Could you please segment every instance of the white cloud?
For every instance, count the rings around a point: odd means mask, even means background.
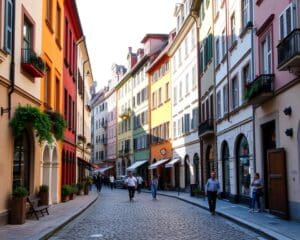
[[[113,63],[122,64],[126,65],[126,57],[129,46],[133,47],[134,52],[140,46],[140,42],[146,33],[168,33],[174,28],[176,22],[173,13],[176,2],[182,2],[179,0],[76,0],[83,29],[85,35],[94,77],[98,84],[98,89],[106,85],[111,76],[111,67]]]

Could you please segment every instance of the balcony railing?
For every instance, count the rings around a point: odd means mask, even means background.
[[[202,137],[213,134],[214,132],[214,120],[212,119],[208,119],[200,123],[198,130],[198,133],[199,137]]]
[[[284,71],[289,70],[296,67],[300,68],[300,29],[295,29],[281,41],[279,45],[277,46],[278,50],[278,68],[280,71]]]
[[[273,74],[260,74],[254,81],[249,84],[245,86],[245,95],[244,97],[247,102],[254,105],[260,104],[269,98],[273,96],[274,90],[274,79],[275,75]]]
[[[22,60],[21,64],[23,69],[27,72],[33,77],[43,77],[44,75],[45,64],[44,63],[41,57],[37,56],[37,54],[31,49],[22,49]]]

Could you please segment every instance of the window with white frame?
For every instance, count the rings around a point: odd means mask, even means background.
[[[188,56],[188,40],[186,37],[184,42],[185,44],[185,58],[189,57]]]
[[[228,86],[227,84],[223,86],[223,112],[224,114],[228,113]]]
[[[271,31],[270,31],[266,33],[261,42],[261,65],[262,73],[265,74],[271,74],[272,72],[272,46]]]
[[[173,137],[176,138],[177,136],[177,130],[176,125],[176,121],[174,121],[173,124]]]
[[[4,17],[5,15],[4,22],[4,49],[9,53],[11,53],[12,47],[12,43],[13,25],[13,1],[11,0],[6,0],[5,2]],[[2,16],[1,17],[2,19]]]
[[[179,48],[178,55],[178,66],[181,66],[182,62],[181,48]]]
[[[193,89],[196,88],[197,83],[196,80],[196,66],[193,66],[192,71],[192,87]]]
[[[189,92],[189,75],[187,72],[185,82],[185,90],[186,96]]]
[[[230,37],[231,41],[231,45],[233,45],[236,39],[235,32],[236,30],[235,29],[236,27],[235,14],[234,12],[231,16],[230,21],[230,32],[231,36]]]
[[[182,93],[183,89],[183,85],[182,81],[180,81],[179,86],[179,99],[182,99],[183,95]]]
[[[159,88],[158,93],[158,105],[159,107],[162,103],[162,88]]]
[[[218,119],[221,118],[221,93],[219,90],[217,93],[217,117]]]
[[[198,117],[199,119],[198,113],[198,109],[197,107],[192,110],[192,114],[191,129],[195,130],[193,129],[197,129],[198,123]]]
[[[250,83],[251,79],[250,72],[250,65],[248,64],[243,68],[242,73],[242,81],[243,87],[242,85],[243,93],[243,97],[244,95],[243,99],[246,99],[244,98],[245,96],[245,88],[248,83]]]
[[[219,38],[217,38],[215,44],[215,48],[216,54],[215,52],[216,56],[216,67],[220,62],[220,55],[219,42]]]
[[[242,26],[244,29],[247,25],[247,24],[250,20],[249,4],[249,0],[242,0]]]
[[[232,80],[232,109],[234,109],[238,107],[239,105],[239,83],[238,78],[236,75]]]
[[[280,40],[284,39],[295,27],[295,20],[296,12],[295,14],[296,8],[293,8],[293,4],[290,4],[282,13],[279,18],[279,28]]]
[[[170,96],[170,85],[168,81],[165,85],[165,101],[169,100]]]
[[[225,28],[222,33],[222,58],[224,58],[226,54],[226,37]]]
[[[174,105],[178,104],[177,103],[177,87],[174,87],[173,91],[174,101]]]

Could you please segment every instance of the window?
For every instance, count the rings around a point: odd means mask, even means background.
[[[176,55],[174,55],[173,58],[173,72],[176,72]]]
[[[33,41],[32,37],[33,35],[33,27],[31,23],[28,19],[27,17],[24,18],[23,33],[23,48],[27,50],[28,49],[32,49],[32,45]]]
[[[181,66],[182,62],[181,48],[179,48],[178,57],[179,59],[178,66]]]
[[[13,17],[13,5],[12,0],[6,0],[5,3],[5,12],[4,31],[4,49],[9,53],[11,53],[12,45],[12,41]]]
[[[249,0],[242,0],[242,27],[245,28],[246,28],[247,24],[250,20],[249,7]]]
[[[59,5],[57,3],[57,10],[56,25],[56,40],[59,45],[60,45],[61,41],[61,9]]]
[[[222,58],[224,58],[226,54],[226,39],[225,28],[222,33]]]
[[[160,106],[162,103],[162,90],[163,89],[159,88],[158,95],[158,105]]]
[[[67,118],[68,114],[67,116],[68,112],[68,96],[67,89],[64,89],[64,115],[66,122],[67,120]]]
[[[223,106],[224,114],[228,113],[228,85],[226,85],[228,84],[224,85],[223,90]]]
[[[244,94],[245,94],[245,87],[248,82],[249,84],[251,80],[250,73],[250,68],[249,64],[245,66],[242,71],[242,82],[243,86],[242,86]]]
[[[174,121],[173,124],[173,137],[175,138],[177,136],[177,132],[176,121]]]
[[[235,76],[232,80],[232,109],[234,109],[238,107],[239,105],[239,84],[237,76],[236,78]]]
[[[195,48],[195,30],[193,27],[191,34],[191,47],[192,45],[191,50]]]
[[[271,37],[271,32],[268,32],[263,39],[261,43],[261,61],[262,73],[265,74],[271,74],[272,72],[272,54]]]
[[[221,118],[221,93],[219,90],[217,93],[217,117],[218,119]]]
[[[190,114],[188,113],[189,114],[184,114],[184,133],[188,133],[190,130]]]
[[[49,66],[47,64],[45,68],[44,86],[44,99],[45,103],[49,108],[50,106],[50,98],[51,100],[50,96],[51,92],[50,94],[51,88],[50,84],[51,82],[51,71]]]
[[[55,91],[55,98],[54,96],[55,106],[54,104],[55,108],[55,111],[58,112],[59,112],[60,108],[60,82],[58,78],[56,78]]]
[[[178,104],[177,103],[177,87],[174,87],[174,105]]]
[[[216,58],[216,64],[217,66],[220,62],[220,58],[219,45],[219,39],[218,37],[215,43]]]
[[[179,88],[179,99],[181,100],[183,96],[182,92],[183,88],[183,86],[181,85],[183,85],[182,81],[180,81]]]
[[[68,37],[69,37],[68,34],[68,21],[69,20],[65,19],[65,31],[64,38],[65,40],[64,45],[65,53],[64,51],[65,57],[64,55],[66,62],[68,59],[68,40],[69,42]]]
[[[293,4],[290,4],[283,12],[280,16],[279,19],[279,28],[280,39],[278,40],[281,40],[287,36],[295,27],[295,18],[296,14],[295,11],[297,11],[293,8]]]
[[[196,68],[197,67],[193,66],[192,71],[192,87],[193,89],[196,88],[197,83],[196,80]]]
[[[52,0],[46,0],[46,20],[50,27],[52,26]]]
[[[169,100],[170,96],[170,88],[169,83],[168,81],[165,85],[165,101]]]
[[[156,92],[153,92],[152,95],[152,108],[156,108],[157,107],[156,104],[157,106],[156,101],[157,101],[156,98]]]
[[[68,122],[67,126],[68,124],[68,129],[71,130],[72,124],[72,100],[70,94],[68,97]]]
[[[201,47],[200,52],[200,73],[203,73],[204,71],[204,56],[203,47]]]
[[[236,25],[235,20],[235,14],[233,13],[230,19],[230,27],[231,27],[230,31],[231,37],[230,35],[231,41],[231,45],[233,45],[236,39],[235,32],[235,26],[236,28],[235,23]]]
[[[185,82],[185,90],[186,96],[189,92],[189,75],[187,72]]]
[[[198,123],[198,108],[194,108],[192,111],[192,116],[191,129],[197,129]]]

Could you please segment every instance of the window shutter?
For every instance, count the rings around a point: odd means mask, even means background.
[[[12,40],[13,16],[13,5],[12,0],[6,0],[5,3],[5,14],[4,33],[4,47],[7,52],[11,53],[12,45]]]

